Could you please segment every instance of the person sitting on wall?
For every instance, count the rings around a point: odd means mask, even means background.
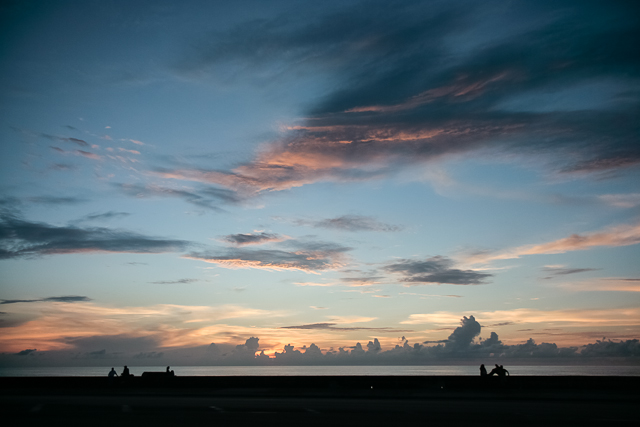
[[[488,376],[487,371],[484,365],[485,364],[481,364],[480,369],[480,373],[481,377],[485,377]]]
[[[488,376],[499,375],[500,368],[499,365],[495,364],[495,368],[494,368],[489,372]]]
[[[118,377],[118,375],[114,368],[112,367],[111,371],[108,373],[108,377],[111,378]]]
[[[125,365],[122,373],[121,376],[127,378],[125,377],[134,376],[130,374],[129,368]]]
[[[504,377],[509,376],[509,374],[508,370],[504,369],[503,365],[501,365],[499,366],[499,370],[497,373],[499,377]]]

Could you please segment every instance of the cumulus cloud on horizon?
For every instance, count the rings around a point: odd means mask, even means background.
[[[582,346],[560,347],[554,343],[537,343],[532,337],[522,343],[510,345],[503,343],[493,330],[485,340],[478,338],[482,328],[474,316],[462,317],[460,324],[447,339],[410,344],[409,339],[402,336],[401,343],[390,348],[383,345],[378,338],[372,337],[365,346],[360,341],[351,346],[342,346],[337,350],[320,347],[314,343],[302,346],[299,350],[290,344],[283,345],[282,352],[277,351],[271,356],[265,355],[265,347],[260,346],[260,338],[255,336],[245,339],[243,344],[215,343],[187,348],[165,348],[159,352],[157,337],[120,335],[82,337],[66,340],[74,347],[70,351],[52,350],[38,353],[48,363],[71,363],[78,359],[91,360],[99,364],[101,360],[155,359],[176,360],[197,360],[214,365],[394,365],[433,363],[454,359],[506,360],[528,358],[544,358],[552,360],[569,362],[578,359],[603,357],[636,358],[640,356],[640,341],[636,339],[619,340],[615,341],[604,338]],[[37,349],[26,349],[13,353],[0,353],[0,360],[7,364],[28,363],[33,361],[15,357],[35,355]],[[335,329],[332,323],[323,323],[286,327],[281,329]],[[402,331],[383,328],[361,328],[381,332],[403,333]]]

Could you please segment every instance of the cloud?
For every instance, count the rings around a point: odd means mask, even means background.
[[[19,310],[19,314],[9,312],[9,316],[22,316],[22,321],[13,323],[5,327],[0,335],[0,350],[14,352],[37,345],[39,351],[76,351],[87,352],[104,349],[110,352],[132,352],[165,351],[170,348],[185,348],[209,344],[214,337],[229,339],[228,332],[232,330],[256,332],[255,328],[230,326],[225,323],[234,319],[258,319],[263,320],[283,316],[285,312],[264,310],[234,305],[202,306],[190,306],[166,304],[139,307],[133,306],[116,307],[100,305],[93,302],[85,302],[81,304],[62,304],[49,300],[35,304],[30,301],[26,304],[18,303],[8,311]],[[269,328],[259,328],[264,332]]]
[[[22,300],[0,300],[0,304],[30,303],[35,302],[62,302],[66,303],[79,302],[87,302],[92,300],[91,298],[84,296],[61,296],[59,297],[51,297],[38,299]]]
[[[196,282],[198,281],[198,279],[194,279],[184,278],[186,279],[182,279],[171,281],[158,281],[150,282],[148,283],[155,284],[186,284]]]
[[[450,268],[455,264],[449,258],[441,256],[435,256],[424,261],[402,260],[385,266],[384,270],[390,273],[397,273],[404,277],[400,280],[405,283],[430,283],[462,285],[476,285],[483,284],[485,279],[494,276],[491,274],[478,272],[471,270],[462,270]]]
[[[239,203],[243,200],[236,192],[224,189],[214,188],[201,189],[197,192],[190,191],[179,189],[175,189],[153,185],[147,186],[124,184],[114,184],[114,187],[126,194],[138,198],[149,198],[153,197],[168,198],[178,198],[202,208],[210,209],[218,212],[223,210],[216,204],[235,204]]]
[[[78,166],[74,165],[58,163],[56,163],[52,165],[51,166],[50,168],[54,170],[64,171],[71,170],[76,170]]]
[[[76,222],[95,221],[99,221],[108,220],[116,218],[120,218],[129,216],[132,214],[124,212],[109,211],[104,213],[98,213],[90,214],[86,215]]]
[[[133,356],[133,358],[138,359],[156,359],[161,358],[165,355],[164,354],[163,352],[150,351],[152,352],[141,352]]]
[[[238,75],[285,76],[323,72],[335,78],[334,89],[311,106],[301,121],[286,127],[281,137],[261,149],[252,159],[228,171],[184,168],[162,172],[164,177],[217,184],[247,194],[283,190],[323,181],[346,182],[387,177],[408,168],[427,165],[442,158],[463,155],[499,157],[531,162],[559,174],[580,174],[622,170],[640,165],[637,112],[640,101],[636,93],[623,101],[616,94],[638,82],[640,66],[633,40],[640,37],[640,31],[634,19],[635,9],[627,5],[582,4],[564,5],[545,4],[536,10],[547,19],[531,20],[537,25],[507,30],[504,38],[477,37],[479,26],[497,24],[489,19],[493,6],[468,5],[464,9],[450,4],[414,3],[399,5],[375,2],[318,15],[304,26],[291,15],[241,24],[201,42],[181,64],[179,73],[202,76]],[[584,104],[592,85],[612,81],[607,102]],[[570,96],[573,105],[561,105],[550,97],[569,85],[580,97]],[[466,43],[451,43],[463,33],[474,34]],[[511,14],[525,14],[521,6],[511,5]]]
[[[542,269],[542,271],[547,274],[551,274],[543,279],[551,279],[559,276],[563,276],[582,273],[587,272],[601,270],[596,268],[570,268],[550,266],[547,266]]]
[[[26,349],[16,353],[16,355],[21,356],[27,356],[32,355],[38,350],[36,349]]]
[[[82,147],[88,147],[89,143],[81,139],[48,134],[40,132],[23,129],[21,129],[14,127],[10,127],[15,131],[24,135],[25,136],[33,138],[44,138],[53,141],[57,141],[70,142],[74,144],[78,145]],[[71,126],[65,126],[70,130],[78,130]]]
[[[640,356],[640,341],[637,339],[615,342],[603,339],[591,344],[586,345],[581,351],[581,355],[589,357],[636,357]]]
[[[377,319],[376,317],[351,316],[332,316],[330,320],[340,323],[357,323],[370,322]]]
[[[136,155],[140,155],[141,153],[139,151],[126,149],[121,147],[118,147],[118,150],[122,152],[125,152]]]
[[[326,283],[306,282],[295,282],[293,283],[297,286],[301,286],[320,287],[328,287],[335,286],[338,284],[336,283]]]
[[[256,245],[272,242],[278,242],[284,240],[283,237],[273,233],[259,232],[261,233],[239,234],[233,234],[227,235],[222,237],[222,241],[233,244],[237,246]]]
[[[86,228],[71,226],[57,226],[44,223],[26,221],[14,214],[0,214],[0,259],[16,258],[60,254],[109,252],[118,253],[162,253],[180,250],[190,245],[185,241],[154,238],[123,230],[114,230],[100,227]]]
[[[381,276],[364,276],[362,277],[356,277],[344,278],[340,279],[341,282],[346,284],[349,286],[369,286],[380,283],[380,279],[381,280],[385,278]]]
[[[33,197],[28,197],[23,200],[33,203],[43,204],[50,205],[59,205],[76,204],[83,203],[87,202],[87,199],[75,197],[69,197],[47,196],[37,196]]]
[[[246,249],[231,249],[221,252],[210,251],[202,252],[193,252],[183,257],[216,264],[223,268],[238,269],[261,269],[275,271],[302,271],[308,273],[317,273],[318,271],[335,270],[343,267],[346,262],[345,252],[352,249],[331,243],[290,241],[286,245],[292,247],[291,251],[275,249],[266,250]]]
[[[310,220],[298,219],[292,221],[295,225],[306,226],[317,228],[333,229],[354,232],[364,231],[385,232],[393,232],[400,231],[401,227],[380,222],[371,217],[355,215],[343,215],[343,216],[314,221]]]
[[[521,325],[534,324],[550,324],[576,327],[583,326],[601,327],[606,326],[635,326],[640,325],[640,308],[591,309],[542,310],[525,308],[477,312],[475,316],[489,323],[499,323],[508,322]],[[424,324],[451,325],[457,323],[459,316],[456,312],[441,311],[427,314],[410,314],[407,320],[401,322],[401,324]]]
[[[445,349],[452,351],[465,351],[470,345],[474,338],[480,334],[481,326],[475,319],[476,318],[472,315],[467,318],[465,315],[460,322],[461,326],[457,327],[454,331],[448,338],[445,345]]]
[[[496,260],[513,259],[519,258],[524,255],[549,254],[558,254],[572,251],[587,250],[599,247],[616,247],[634,245],[640,243],[640,223],[636,224],[627,224],[610,227],[601,231],[594,232],[581,235],[577,234],[572,234],[571,236],[550,242],[534,245],[527,245],[496,252],[482,252],[469,256],[466,260],[470,264],[485,263]]]
[[[81,146],[86,147],[90,145],[85,141],[77,138],[70,137],[68,138],[59,138],[62,140],[74,143]]]
[[[102,157],[94,153],[85,151],[83,150],[74,150],[73,153],[84,157],[96,160],[100,160],[101,158]]]
[[[597,196],[600,200],[610,205],[623,208],[632,208],[640,205],[640,193],[631,193],[627,194],[609,194]]]
[[[76,363],[81,359],[91,361],[134,358],[139,359],[163,358],[168,360],[197,363],[244,365],[278,365],[301,364],[336,365],[414,365],[452,358],[519,358],[542,357],[571,358],[594,357],[638,357],[638,339],[615,342],[603,340],[593,344],[562,348],[552,343],[537,344],[533,339],[513,345],[504,344],[493,330],[486,339],[477,338],[482,328],[474,315],[461,318],[453,313],[435,313],[440,320],[447,322],[454,319],[460,325],[445,339],[427,341],[436,345],[409,344],[409,339],[402,337],[402,344],[391,348],[385,347],[399,339],[370,337],[366,347],[359,342],[354,345],[343,345],[336,351],[315,344],[317,338],[333,340],[343,332],[358,330],[388,334],[416,333],[415,331],[386,328],[340,328],[334,323],[321,323],[273,328],[240,327],[217,323],[222,319],[237,318],[266,319],[279,313],[232,306],[207,307],[199,306],[159,305],[147,307],[103,307],[90,303],[79,305],[51,305],[41,310],[42,316],[25,324],[5,329],[0,341],[3,352],[0,357],[3,363],[13,360],[27,362],[28,359],[14,358],[16,354],[28,355],[35,353],[24,342],[37,343],[41,353],[45,355],[47,363]],[[291,337],[313,340],[311,345],[284,343]],[[275,352],[271,358],[264,351],[270,349],[275,350],[279,344],[284,346],[283,353]],[[261,346],[258,332],[264,333],[272,343]],[[301,346],[301,350],[296,350],[293,344]],[[582,337],[591,334],[577,333]],[[481,318],[486,324],[490,319]],[[240,339],[243,344],[234,345]],[[331,335],[322,335],[323,330]],[[198,324],[207,326],[191,327]],[[553,331],[563,331],[556,327]]]
[[[394,333],[399,333],[414,332],[411,330],[404,330],[395,328],[385,327],[337,327],[335,323],[330,322],[326,323],[317,323],[300,325],[288,326],[280,327],[280,329],[291,329],[314,330],[321,330],[344,331],[355,331],[366,330],[387,332]]]
[[[462,296],[460,295],[451,294],[447,295],[429,294],[418,293],[408,292],[400,292],[399,295],[408,295],[424,297],[445,297],[458,298],[462,298]]]
[[[563,289],[576,292],[589,292],[593,291],[612,292],[640,292],[640,278],[627,278],[608,277],[604,278],[596,278],[584,281],[564,283],[558,284],[557,286]]]
[[[74,155],[92,159],[95,160],[101,160],[102,156],[99,155],[94,153],[83,150],[76,150],[68,151],[55,146],[51,146],[52,149],[62,154],[72,154]]]

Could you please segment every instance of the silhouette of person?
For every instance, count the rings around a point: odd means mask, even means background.
[[[128,367],[125,364],[123,371],[121,375],[122,377],[126,377],[130,376],[130,372]]]
[[[499,368],[498,373],[497,371],[498,376],[503,377],[509,376],[509,374],[508,370],[504,369],[503,365],[500,365]]]
[[[496,364],[495,363],[495,368],[494,368],[489,372],[488,376],[499,375],[501,374],[499,373],[501,368]]]
[[[108,377],[111,378],[118,377],[118,375],[114,368],[112,367],[111,371],[108,373]]]
[[[481,364],[480,369],[480,373],[481,377],[486,377],[488,375],[487,372],[486,368],[485,368],[484,364]]]
[[[167,374],[170,374],[170,366],[167,366],[166,371]]]

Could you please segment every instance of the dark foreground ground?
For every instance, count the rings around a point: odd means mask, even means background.
[[[178,425],[213,426],[270,425],[289,426],[366,425],[371,426],[416,423],[423,425],[524,426],[561,425],[592,426],[616,426],[637,425],[640,418],[640,377],[511,377],[503,381],[494,377],[484,381],[479,377],[388,377],[376,376],[354,377],[168,377],[159,374],[153,378],[134,377],[127,380],[83,377],[39,378],[0,378],[0,417],[5,425],[18,426],[55,425],[126,426],[169,426]]]

